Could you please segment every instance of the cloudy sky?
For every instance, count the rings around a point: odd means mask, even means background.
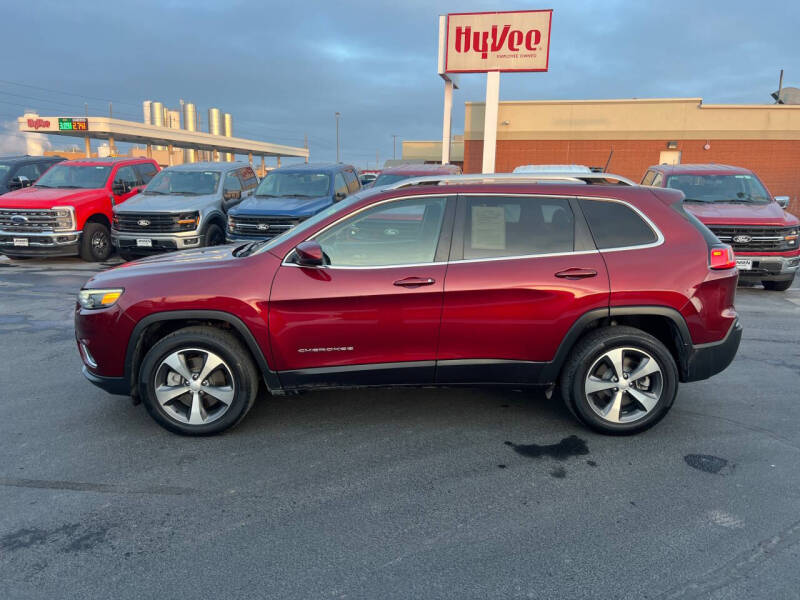
[[[236,136],[301,146],[307,133],[313,161],[335,159],[335,111],[342,113],[342,159],[363,167],[393,155],[392,133],[403,139],[438,139],[441,135],[442,85],[436,74],[437,44],[437,15],[449,12],[554,8],[549,73],[502,75],[501,99],[578,99],[644,97],[701,97],[708,103],[770,103],[769,93],[777,88],[779,69],[786,69],[785,84],[800,86],[800,50],[796,36],[800,15],[800,2],[673,0],[667,3],[647,0],[555,1],[535,5],[526,2],[409,0],[262,2],[183,0],[101,2],[10,0],[2,8],[4,58],[0,62],[0,122],[8,123],[29,108],[44,114],[82,114],[87,101],[92,114],[107,114],[109,99],[114,102],[114,116],[141,120],[143,99],[159,100],[174,108],[180,99],[194,102],[202,113],[212,105],[233,113]],[[463,101],[484,99],[485,76],[467,74],[455,96],[454,133],[463,131]],[[0,133],[0,152],[13,148],[20,139]]]

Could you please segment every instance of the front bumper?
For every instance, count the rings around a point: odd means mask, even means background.
[[[800,255],[790,256],[749,255],[743,254],[736,254],[737,258],[752,260],[752,269],[739,271],[740,280],[747,281],[783,281],[793,279],[800,266]]]
[[[116,395],[129,396],[131,392],[129,382],[123,377],[106,377],[92,373],[85,364],[82,369],[83,375],[93,384],[110,394]]]
[[[148,254],[196,248],[202,246],[202,237],[198,230],[176,233],[148,234],[125,232],[121,232],[112,229],[111,233],[112,243],[118,250],[139,254]],[[139,240],[149,240],[151,245],[147,246],[140,245]]]
[[[742,334],[742,327],[738,319],[732,325],[725,337],[721,341],[704,344],[694,345],[691,350],[686,365],[686,372],[684,381],[688,382],[697,381],[709,378],[727,368],[733,360],[738,350]]]
[[[15,256],[73,256],[78,254],[79,247],[82,231],[46,232],[13,232],[0,229],[0,253]]]

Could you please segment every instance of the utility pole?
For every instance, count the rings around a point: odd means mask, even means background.
[[[340,132],[339,123],[341,115],[339,112],[335,112],[336,126],[336,162],[339,163],[340,161]]]
[[[380,168],[379,165],[379,153],[377,149],[376,151],[376,170]]]
[[[398,137],[397,134],[392,134],[393,140],[393,159],[396,160],[396,138]]]
[[[304,147],[307,151],[309,149],[308,142],[308,135],[306,132],[304,135]],[[305,163],[307,164],[309,160],[308,154],[305,158]]]

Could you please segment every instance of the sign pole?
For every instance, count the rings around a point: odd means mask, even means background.
[[[444,84],[444,111],[443,122],[442,145],[442,153],[441,164],[448,164],[450,161],[450,150],[452,110],[454,83],[449,79],[445,79]]]
[[[482,174],[490,174],[495,172],[496,143],[497,133],[497,123],[499,103],[499,95],[500,71],[489,71],[487,76],[484,127],[484,142],[483,147],[482,170]]]

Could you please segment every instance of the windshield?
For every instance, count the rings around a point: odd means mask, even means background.
[[[62,165],[53,165],[36,183],[34,187],[96,189],[104,187],[106,183],[111,170],[111,166],[77,165]]]
[[[186,195],[203,195],[212,194],[216,192],[222,173],[218,171],[198,171],[172,170],[166,169],[158,173],[145,188],[144,193],[152,195],[165,195],[169,194]]]
[[[374,184],[374,187],[378,187],[394,183],[402,180],[409,179],[416,176],[415,175],[405,174],[382,174],[377,177]]]
[[[672,175],[667,180],[667,187],[680,190],[684,193],[686,202],[752,203],[759,204],[768,203],[771,198],[759,180],[754,175]]]
[[[256,191],[256,196],[285,197],[290,196],[313,197],[329,196],[330,182],[330,176],[325,173],[295,172],[272,172],[263,179]]]

